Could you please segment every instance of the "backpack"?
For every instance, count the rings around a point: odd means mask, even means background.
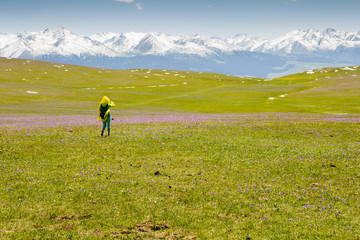
[[[108,103],[107,105],[103,107],[101,103],[100,105],[100,109],[99,107],[100,112],[100,116],[103,120],[106,112],[107,112],[108,108]]]

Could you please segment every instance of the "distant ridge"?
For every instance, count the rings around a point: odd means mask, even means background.
[[[50,30],[46,29],[39,32],[24,32],[16,34],[0,33],[0,57],[20,58],[55,61],[90,66],[121,68],[145,67],[150,68],[174,67],[180,70],[196,70],[216,72],[235,75],[248,75],[264,77],[270,73],[286,71],[295,67],[296,63],[288,64],[289,61],[314,63],[335,64],[343,65],[360,64],[360,32],[345,32],[332,29],[321,31],[310,29],[305,31],[295,30],[273,40],[266,40],[246,34],[240,34],[231,38],[219,37],[212,37],[204,35],[188,35],[184,34],[174,35],[153,32],[147,33],[100,33],[87,36],[78,35],[62,27]]]

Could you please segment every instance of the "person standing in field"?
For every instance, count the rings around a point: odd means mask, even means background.
[[[113,102],[106,96],[104,96],[101,100],[99,106],[99,114],[97,120],[102,121],[103,123],[103,127],[101,133],[101,135],[102,137],[107,126],[108,133],[108,136],[110,136],[110,123],[112,119],[111,120],[110,108],[115,106],[114,102]]]

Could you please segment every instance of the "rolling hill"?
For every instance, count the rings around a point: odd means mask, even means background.
[[[168,70],[131,69],[127,70],[113,70],[20,59],[12,59],[0,58],[0,91],[1,113],[26,113],[60,115],[93,114],[97,112],[97,106],[100,99],[103,95],[109,96],[117,105],[116,110],[118,114],[151,113],[224,113],[285,112],[343,114],[357,114],[360,109],[360,67],[354,67],[318,69],[274,79],[267,79],[239,77],[203,72],[192,72]]]

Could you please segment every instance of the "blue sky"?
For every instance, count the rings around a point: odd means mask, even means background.
[[[274,38],[295,29],[305,30],[311,28],[322,30],[329,28],[352,32],[360,31],[360,0],[354,0],[225,0],[94,0],[0,0],[0,33],[18,33],[24,31],[39,31],[47,28],[51,29],[62,26],[73,32],[84,35],[108,31],[122,33],[134,31],[139,32],[163,32],[171,34],[187,33],[192,34],[204,34],[212,36],[221,36],[230,37],[240,33],[246,33],[264,38]]]

